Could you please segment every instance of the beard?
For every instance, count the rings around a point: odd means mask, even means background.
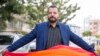
[[[56,18],[53,16],[49,17],[48,19],[50,23],[54,23],[57,22],[57,18]]]

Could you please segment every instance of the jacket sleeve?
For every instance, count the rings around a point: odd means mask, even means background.
[[[7,47],[8,51],[12,52],[13,51],[21,47],[30,42],[34,39],[35,39],[37,31],[37,25],[31,32],[22,37],[11,45]]]
[[[68,26],[70,36],[70,40],[77,45],[86,50],[92,52],[94,52],[94,48],[93,48],[89,45],[80,37],[72,32],[69,28]]]

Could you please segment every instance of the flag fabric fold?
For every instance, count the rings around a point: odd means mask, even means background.
[[[68,46],[61,45],[57,45],[57,46],[52,47],[46,50],[39,51],[26,53],[15,53],[9,52],[5,53],[5,55],[3,56],[95,56],[95,54],[91,52],[89,52],[81,48],[72,47]]]

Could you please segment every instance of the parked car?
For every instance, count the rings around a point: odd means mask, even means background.
[[[6,32],[0,32],[0,51],[1,51],[7,47],[12,44],[16,41],[22,37],[22,35],[14,34],[16,33]],[[29,50],[28,45],[26,45],[20,48],[13,52],[28,52]]]

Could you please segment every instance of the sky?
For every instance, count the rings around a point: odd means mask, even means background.
[[[70,21],[68,23],[76,25],[82,27],[84,27],[84,19],[90,17],[91,17],[91,19],[97,18],[95,19],[100,19],[100,0],[69,0],[72,1],[70,2],[74,4],[77,3],[79,4],[77,5],[81,7],[80,10],[79,9],[76,13],[76,17]]]

